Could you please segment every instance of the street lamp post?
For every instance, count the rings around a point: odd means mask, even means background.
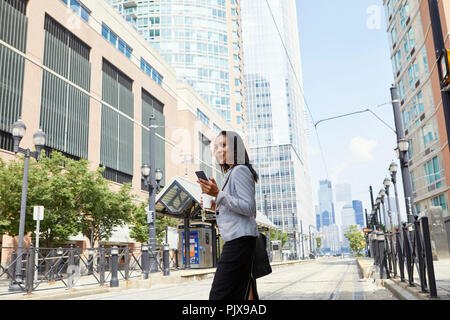
[[[153,273],[158,271],[157,261],[155,251],[156,253],[156,193],[159,189],[159,184],[162,179],[163,172],[159,169],[154,170],[156,166],[155,151],[155,142],[156,134],[155,129],[156,127],[155,122],[156,120],[154,114],[150,118],[150,128],[149,147],[150,165],[144,164],[141,169],[145,184],[148,185],[149,191],[149,204],[147,214],[147,220],[149,232],[148,244],[149,246],[149,262],[150,272]]]
[[[396,175],[398,167],[398,165],[394,162],[392,162],[389,168],[389,170],[391,174],[391,180],[394,186],[395,197],[396,201],[397,215],[397,227],[399,231],[401,226],[400,210],[398,193],[397,188],[397,184]]]
[[[46,141],[46,134],[40,129],[32,136],[36,151],[32,152],[29,148],[25,149],[19,147],[20,143],[26,132],[26,126],[20,119],[12,125],[12,132],[14,143],[14,148],[13,150],[15,154],[20,153],[25,154],[22,190],[21,205],[19,227],[18,250],[15,272],[15,278],[8,290],[12,292],[21,291],[20,285],[23,282],[22,271],[23,239],[25,230],[26,206],[27,197],[28,179],[29,163],[30,157],[32,157],[39,161],[41,151],[45,145]]]
[[[408,222],[413,224],[416,213],[414,202],[411,179],[409,170],[408,166],[409,158],[408,154],[409,146],[409,141],[405,139],[405,135],[400,111],[400,101],[398,88],[394,86],[391,89],[391,95],[393,103],[393,107],[395,124],[397,136],[398,146],[396,149],[400,162],[402,173],[403,184],[406,206]]]
[[[386,177],[383,182],[385,188],[386,196],[388,204],[388,214],[390,222],[389,241],[389,246],[390,250],[389,251],[393,265],[394,277],[398,276],[397,275],[397,265],[394,253],[395,253],[394,245],[393,241],[394,231],[394,226],[392,220],[392,214],[390,201],[389,197],[390,179]],[[399,240],[397,239],[394,241],[396,242]]]
[[[385,207],[384,202],[384,198],[386,194],[384,189],[380,189],[379,194],[380,201],[383,213],[384,226],[384,230],[386,233],[387,229],[387,223]]]
[[[401,282],[405,282],[404,274],[404,270],[403,251],[402,247],[403,235],[401,231],[401,224],[400,211],[399,200],[396,182],[396,176],[398,165],[393,161],[390,165],[389,169],[391,176],[391,180],[394,186],[395,197],[396,201],[397,215],[397,220],[396,243],[396,248],[399,265],[399,267]]]

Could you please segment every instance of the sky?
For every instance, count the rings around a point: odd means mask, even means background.
[[[372,0],[347,0],[343,1],[329,0],[314,1],[308,0],[296,0],[305,98],[315,123],[326,118],[370,108],[391,127],[395,129],[392,104],[376,107],[391,101],[390,87],[394,83],[386,25],[382,1]],[[364,208],[371,212],[369,186],[372,185],[375,199],[382,186],[383,179],[389,174],[388,167],[393,160],[398,161],[394,150],[396,146],[396,137],[394,132],[369,112],[317,124],[317,130],[324,157],[323,162],[317,136],[308,113],[308,134],[312,188],[314,205],[318,204],[317,195],[319,180],[330,179],[333,185],[344,183],[351,184],[352,199],[362,201]],[[403,197],[400,174],[397,174],[399,196]],[[338,225],[340,222],[340,212],[336,212]],[[401,214],[405,217],[404,208],[400,207]]]

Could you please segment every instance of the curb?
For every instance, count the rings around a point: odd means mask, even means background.
[[[412,293],[407,289],[396,283],[396,281],[391,279],[383,279],[385,280],[381,280],[383,286],[389,290],[397,299],[402,300],[425,300],[425,299],[418,297]]]
[[[376,282],[378,286],[382,286],[389,290],[397,299],[402,300],[447,300],[440,298],[430,298],[428,293],[421,293],[420,285],[415,284],[415,287],[410,287],[407,282],[401,282],[400,279],[380,279],[375,267],[374,269],[372,265],[371,265],[366,268],[361,264],[359,259],[357,259],[357,264],[360,271],[364,278],[372,278]]]

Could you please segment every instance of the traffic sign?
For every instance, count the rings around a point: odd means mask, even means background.
[[[365,233],[370,233],[374,231],[372,229],[364,228],[363,231]]]
[[[34,206],[33,209],[33,220],[37,221],[38,220],[43,220],[44,218],[44,207],[42,206]]]

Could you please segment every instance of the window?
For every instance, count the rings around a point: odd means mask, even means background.
[[[162,75],[153,68],[147,61],[142,58],[141,59],[141,69],[150,77],[156,82],[160,85],[162,85],[162,81],[163,79]]]
[[[102,36],[106,39],[115,47],[126,56],[130,59],[132,54],[132,48],[126,44],[127,43],[120,38],[115,34],[115,33],[111,31],[109,27],[104,24],[102,24]]]
[[[66,5],[67,5],[78,15],[84,20],[87,22],[89,22],[90,11],[78,0],[62,0],[62,2]]]
[[[209,122],[210,120],[203,112],[198,109],[197,110],[197,116],[205,125],[209,126]]]
[[[214,122],[213,127],[213,128],[218,135],[221,131],[222,131],[220,127],[218,127]]]
[[[432,202],[433,206],[440,206],[445,212],[447,209],[447,205],[445,197],[445,195],[443,194],[440,195],[432,199]]]
[[[433,159],[427,162],[424,166],[426,176],[427,184],[431,184],[441,179],[440,172],[439,162],[437,157],[434,157]]]

